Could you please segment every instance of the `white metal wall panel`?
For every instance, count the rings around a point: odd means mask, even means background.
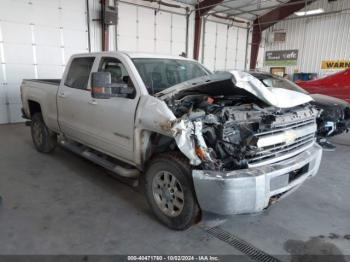
[[[137,7],[134,5],[120,3],[118,8],[119,12],[118,29],[118,49],[128,51],[137,51],[137,32],[138,28],[137,17]]]
[[[172,16],[170,13],[166,12],[160,12],[156,17],[156,26],[155,31],[156,29],[156,48],[155,52],[157,53],[164,54],[170,54],[171,52],[171,43],[172,35],[171,28],[172,20]]]
[[[100,24],[96,21],[92,20],[100,18],[101,10],[101,4],[99,0],[88,0],[89,2],[89,13],[90,19],[89,23],[90,27],[91,49],[91,51],[100,51],[102,48],[102,40],[101,42],[102,35],[101,37],[102,32]]]
[[[348,10],[343,12],[315,17],[303,18],[282,21],[273,26],[267,33],[277,31],[286,31],[286,42],[282,43],[271,43],[265,40],[265,50],[263,51],[297,49],[299,50],[299,58],[296,66],[287,67],[287,73],[292,74],[296,69],[300,72],[315,72],[321,75],[332,73],[331,71],[327,71],[321,70],[321,64],[322,60],[350,59],[350,47],[349,43],[350,39],[350,15],[349,11],[350,7],[350,0],[339,0],[335,2],[329,3],[325,0],[319,0],[311,5],[308,9],[322,8],[327,12],[342,10]],[[265,70],[269,70],[266,66]]]
[[[216,45],[217,29],[217,23],[212,22],[210,21],[206,21],[205,24],[204,34],[203,39],[204,37],[204,42],[202,43],[204,50],[203,49],[202,61],[203,63],[208,69],[215,70]]]
[[[235,67],[238,69],[244,69],[245,65],[246,53],[247,35],[247,29],[243,28],[238,28],[237,35],[237,39],[236,58],[237,61]]]
[[[202,60],[205,66],[211,70],[240,69],[244,69],[245,67],[246,50],[247,38],[247,29],[229,25],[212,21],[205,21],[204,40],[203,44],[204,48],[203,58]]]
[[[189,26],[188,43],[188,56],[189,58],[193,58],[193,54],[194,38],[195,20],[195,12],[192,12],[189,17]]]
[[[232,69],[236,68],[237,62],[237,37],[238,28],[236,27],[230,27],[228,28],[227,37],[227,50],[226,63],[224,68],[227,69]]]
[[[119,3],[118,10],[119,10],[118,31],[118,50],[154,53],[173,55],[178,55],[186,51],[186,18],[184,15],[163,11],[156,11],[155,9],[138,6],[130,3]]]
[[[53,0],[49,1],[45,0],[35,0],[29,1],[19,0],[15,1],[11,0],[1,0],[0,5],[0,60],[1,64],[0,77],[0,123],[15,122],[22,121],[20,112],[21,104],[19,87],[23,78],[60,78],[62,74],[64,67],[71,54],[85,52],[87,51],[87,33],[85,5],[85,0]]]
[[[138,26],[137,47],[137,51],[144,52],[150,52],[150,53],[155,51],[155,19],[154,10],[146,8],[138,8],[137,10],[138,18],[137,22]]]
[[[215,69],[226,68],[227,57],[228,39],[228,26],[223,24],[217,24],[216,49],[215,65]]]
[[[171,54],[176,56],[181,54],[183,52],[187,53],[186,52],[186,17],[183,15],[172,14],[172,25],[171,23],[172,28],[171,49]]]

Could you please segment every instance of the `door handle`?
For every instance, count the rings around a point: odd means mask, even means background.
[[[90,100],[88,103],[92,105],[97,105],[97,101],[95,100]]]
[[[58,96],[59,94],[59,97],[64,98],[66,97],[66,94],[63,92],[59,92]]]

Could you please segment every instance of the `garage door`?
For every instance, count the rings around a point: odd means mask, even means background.
[[[85,0],[49,0],[16,1],[8,0],[0,0],[0,60],[1,64],[0,77],[0,123],[17,122],[23,121],[20,111],[21,105],[19,86],[23,78],[60,78],[66,62],[70,55],[74,53],[87,51],[87,35],[85,7]]]
[[[234,26],[228,26],[227,24],[219,23],[211,21],[205,21],[204,41],[204,45],[203,62],[205,66],[212,70],[235,69],[244,69],[245,67],[246,48],[247,40],[247,29]]]
[[[119,6],[118,42],[118,50],[156,53],[170,55],[178,55],[186,51],[186,19],[185,15],[161,11],[155,11],[154,9],[137,6],[132,4],[120,3]]]

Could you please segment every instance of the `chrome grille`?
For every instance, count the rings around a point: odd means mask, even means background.
[[[270,130],[256,133],[255,135],[258,139],[258,146],[257,150],[249,152],[246,158],[250,167],[258,166],[275,162],[291,157],[303,151],[314,143],[315,139],[315,133],[317,129],[315,118],[313,117],[304,120],[286,123],[276,126]]]
[[[309,118],[308,118],[301,121],[290,122],[285,124],[275,125],[273,129],[266,131],[256,133],[257,136],[270,135],[278,132],[283,131],[287,129],[294,129],[300,127],[306,126],[311,124],[315,124],[315,118],[313,117]]]

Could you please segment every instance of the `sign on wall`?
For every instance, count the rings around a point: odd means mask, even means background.
[[[322,61],[321,65],[321,69],[343,69],[350,68],[350,60],[324,60],[326,61]]]
[[[284,50],[282,51],[266,51],[264,64],[267,66],[290,66],[295,65],[297,64],[298,54],[298,50]]]

